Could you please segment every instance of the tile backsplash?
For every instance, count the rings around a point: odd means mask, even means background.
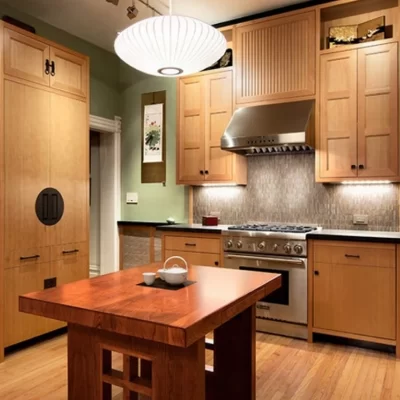
[[[248,162],[248,185],[244,187],[194,187],[194,223],[201,223],[201,217],[215,211],[220,212],[220,224],[236,224],[250,222],[311,223],[320,225],[325,228],[342,229],[360,229],[397,231],[399,227],[399,184],[359,185],[321,184],[315,182],[315,154],[299,154],[297,155],[286,155],[249,157]],[[368,225],[353,225],[353,214],[368,215]]]

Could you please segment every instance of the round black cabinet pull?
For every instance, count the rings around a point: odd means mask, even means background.
[[[63,198],[61,194],[57,189],[53,188],[44,188],[39,194],[36,200],[35,208],[36,214],[40,222],[44,224],[49,226],[57,224],[61,219],[63,215],[64,211],[64,202]]]
[[[363,164],[360,164],[359,167],[359,169],[364,169],[365,168]]]
[[[353,164],[352,166],[351,164],[351,169],[353,170],[357,168],[357,166]]]
[[[318,276],[319,275],[319,271],[317,270],[315,270],[314,273],[314,275]]]

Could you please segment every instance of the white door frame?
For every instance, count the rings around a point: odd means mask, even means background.
[[[121,211],[120,193],[121,187],[121,118],[116,116],[114,120],[90,115],[90,128],[101,133],[100,138],[100,194],[101,198],[100,211],[100,271],[91,271],[91,276],[101,274],[101,275],[119,270],[119,242],[117,221],[120,219]]]

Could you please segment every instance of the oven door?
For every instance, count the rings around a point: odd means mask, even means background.
[[[230,253],[225,253],[225,268],[231,268],[252,271],[278,273],[282,276],[282,286],[274,292],[259,301],[256,307],[256,317],[295,323],[307,324],[307,259],[291,257],[260,256]]]

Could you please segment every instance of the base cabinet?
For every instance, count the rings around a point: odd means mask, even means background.
[[[182,232],[181,234],[177,233],[164,233],[163,236],[162,245],[163,261],[173,256],[178,256],[184,258],[189,265],[194,265],[218,267],[222,265],[223,258],[221,254],[221,240],[220,235],[212,234],[193,234]]]
[[[65,323],[19,312],[19,295],[42,290],[44,289],[44,280],[51,277],[50,267],[50,263],[41,263],[32,265],[6,269],[5,272],[5,294],[4,301],[5,305],[4,338],[4,346],[7,347],[65,326]]]
[[[310,270],[312,285],[312,331],[353,338],[355,334],[370,341],[396,340],[396,249],[394,244],[360,243],[313,241],[312,264]]]

